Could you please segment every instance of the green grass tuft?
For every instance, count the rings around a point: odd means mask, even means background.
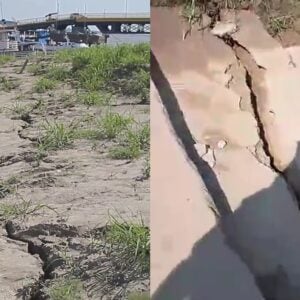
[[[21,84],[16,80],[18,79],[11,79],[4,76],[0,77],[0,89],[6,92],[9,92],[14,89],[18,87]]]
[[[106,91],[123,95],[140,98],[142,100],[149,97],[150,67],[150,48],[148,44],[140,44],[138,45],[123,45],[115,47],[109,46],[101,46],[88,49],[79,50],[72,53],[72,58],[73,74],[74,78],[78,78],[78,83],[80,87],[89,91]]]
[[[109,112],[101,118],[98,122],[99,136],[106,139],[112,139],[116,138],[119,134],[128,128],[133,122],[134,121],[132,117],[126,116],[122,116],[121,114],[117,113]]]
[[[84,291],[83,285],[81,281],[77,279],[67,278],[62,278],[53,282],[49,288],[47,288],[46,292],[47,294],[50,298],[50,300],[82,300]]]
[[[42,209],[46,208],[54,211],[55,210],[46,205],[38,204],[34,205],[31,200],[26,200],[22,199],[22,202],[18,203],[1,203],[0,206],[0,220],[5,220],[5,221],[17,219],[19,218],[24,220],[27,216],[35,213],[41,210]]]
[[[6,64],[7,63],[12,62],[16,60],[14,56],[8,55],[0,55],[0,66],[2,66]]]
[[[59,66],[57,65],[52,65],[47,69],[47,73],[45,76],[47,79],[52,80],[64,82],[62,81],[66,80],[69,76],[69,72],[68,68]]]
[[[150,300],[150,296],[149,293],[130,293],[132,294],[128,295],[128,300]]]
[[[45,78],[40,78],[35,84],[34,88],[34,92],[39,93],[43,93],[49,90],[53,90],[56,87],[57,83],[56,81],[51,79]]]
[[[28,72],[35,76],[39,75],[43,75],[47,73],[47,68],[45,64],[41,63],[37,63],[33,64],[29,66],[28,67]]]
[[[120,221],[113,217],[111,217],[106,235],[107,242],[117,249],[119,260],[123,262],[122,264],[126,264],[126,268],[132,268],[141,273],[149,272],[150,266],[150,233],[149,228],[144,226],[143,221],[139,224],[135,224],[128,222],[122,220]]]
[[[47,122],[43,127],[43,134],[39,141],[39,150],[44,151],[62,149],[72,144],[74,140],[76,137],[76,129],[74,125],[73,124],[67,125],[63,123],[59,122],[55,122],[51,123]]]
[[[103,93],[92,91],[90,92],[85,93],[87,94],[82,95],[81,101],[86,105],[89,106],[94,106],[98,105],[100,106],[105,105],[109,105],[111,101],[112,97],[113,96],[109,93]]]
[[[147,124],[137,129],[132,128],[124,132],[119,138],[119,145],[111,149],[109,153],[110,157],[114,159],[134,159],[139,157],[145,151],[149,150],[150,140],[150,126]]]

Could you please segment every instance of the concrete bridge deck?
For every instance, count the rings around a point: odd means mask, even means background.
[[[54,24],[57,29],[64,30],[69,25],[95,25],[104,33],[150,33],[150,13],[96,13],[80,14],[74,13],[72,14],[56,15],[52,14],[42,18],[26,19],[17,21],[15,27],[16,26],[18,30],[23,31],[41,29],[45,29]],[[13,28],[15,25],[8,25],[4,28]]]

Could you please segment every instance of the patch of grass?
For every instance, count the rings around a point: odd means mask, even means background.
[[[150,172],[151,170],[150,159],[148,155],[145,161],[143,172],[143,175],[144,179],[149,179],[150,177]]]
[[[76,138],[79,139],[95,140],[99,140],[101,138],[100,134],[98,130],[93,128],[88,128],[90,129],[78,129],[76,133]]]
[[[10,111],[17,116],[17,118],[21,119],[21,120],[29,122],[30,120],[30,113],[33,109],[34,108],[29,105],[25,105],[20,103],[21,102],[16,101],[10,106],[12,107],[6,108],[6,109]]]
[[[10,220],[19,218],[23,219],[27,216],[32,214],[44,208],[47,208],[53,210],[52,208],[51,208],[46,205],[39,204],[35,205],[32,204],[31,200],[26,200],[22,199],[22,202],[18,203],[10,204],[12,203],[1,203],[0,206],[0,220]]]
[[[35,76],[39,75],[43,75],[47,72],[47,68],[45,64],[40,63],[37,63],[33,64],[29,66],[28,67],[28,72]]]
[[[150,300],[150,296],[149,293],[143,292],[145,293],[132,293],[128,295],[128,300]]]
[[[110,157],[114,159],[133,159],[137,158],[145,151],[149,150],[150,136],[150,128],[148,124],[136,130],[132,129],[125,131],[124,134],[119,137],[119,146],[113,147],[109,152]]]
[[[83,103],[84,104],[88,106],[93,106],[98,105],[100,106],[109,104],[112,98],[112,95],[109,93],[102,93],[93,91],[87,93],[82,96],[81,100]]]
[[[290,15],[288,16],[270,16],[267,28],[271,35],[275,36],[288,29],[293,27],[294,21],[294,17]]]
[[[0,199],[4,198],[12,192],[12,190],[10,186],[5,183],[1,182],[3,183],[0,183]]]
[[[16,60],[14,56],[6,55],[0,55],[0,66],[2,66],[9,62],[12,62]]]
[[[35,83],[34,88],[33,87],[34,92],[39,93],[43,93],[49,90],[53,90],[56,87],[57,83],[56,81],[51,79],[45,78],[41,78]]]
[[[4,76],[2,77],[0,77],[0,89],[6,92],[10,92],[12,90],[16,88],[20,85],[18,81],[15,79],[10,79]]]
[[[145,103],[149,100],[150,80],[150,75],[149,71],[144,69],[133,71],[129,79],[121,79],[117,81],[115,85],[115,89],[120,91],[119,92],[122,94],[130,96],[134,96],[138,95],[139,99],[143,102]]]
[[[0,199],[2,199],[6,197],[8,195],[14,192],[15,190],[15,185],[17,182],[17,180],[15,176],[13,176],[8,179],[0,182]]]
[[[136,272],[145,273],[149,272],[150,266],[150,232],[149,228],[145,227],[143,223],[137,224],[130,223],[122,220],[121,221],[111,216],[108,228],[106,235],[107,242],[113,246],[117,251],[119,258],[120,265],[126,268],[130,268],[135,270]]]
[[[212,18],[212,23],[216,22],[220,9],[246,9],[250,7],[257,13],[271,35],[275,36],[288,29],[294,29],[294,20],[300,17],[300,2],[295,0],[280,0],[282,1],[268,0],[257,1],[249,0],[222,0],[218,1],[208,0],[151,0],[151,6],[182,6],[182,15],[188,22],[190,26],[188,31],[185,35],[190,32],[191,26],[197,23],[201,23],[204,12]]]
[[[64,82],[62,81],[66,80],[69,76],[69,71],[66,67],[62,67],[57,65],[53,65],[47,69],[47,73],[45,76],[47,79],[52,80]]]
[[[73,124],[68,125],[60,122],[54,122],[50,123],[48,122],[42,127],[43,131],[44,131],[42,136],[39,140],[39,150],[44,151],[62,149],[72,144],[74,140],[76,137],[76,126]]]
[[[28,105],[21,104],[21,103],[17,101],[13,103],[9,109],[14,113],[18,115],[21,115],[30,111],[31,107]]]
[[[75,52],[79,50],[71,49],[65,49],[55,52],[54,57],[54,61],[58,63],[65,63],[72,62],[73,57],[75,56]]]
[[[118,160],[127,159],[133,159],[138,158],[141,154],[141,149],[138,137],[132,132],[128,132],[126,142],[119,146],[113,147],[109,152],[109,156],[113,159],[120,159]]]
[[[137,45],[122,45],[115,47],[105,45],[88,49],[77,50],[72,53],[72,68],[74,78],[78,79],[78,83],[81,88],[90,91],[106,91],[123,95],[141,98],[149,97],[150,65],[150,48],[149,44],[141,44]]]
[[[82,300],[83,298],[84,290],[82,282],[80,280],[71,278],[60,278],[53,282],[49,288],[47,288],[46,292],[50,300]]]
[[[134,122],[133,118],[128,116],[124,116],[118,113],[110,112],[109,112],[100,119],[98,123],[99,136],[106,139],[113,139],[115,138],[121,133],[125,130],[129,128],[129,126]]]

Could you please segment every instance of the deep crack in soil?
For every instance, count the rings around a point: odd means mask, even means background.
[[[263,145],[263,149],[265,154],[270,160],[270,166],[274,172],[275,172],[285,180],[289,189],[296,200],[299,208],[300,208],[300,200],[299,196],[297,192],[289,178],[285,173],[279,170],[274,162],[274,158],[271,153],[269,143],[266,134],[263,122],[261,119],[261,114],[259,111],[259,106],[258,101],[264,101],[264,96],[265,92],[262,87],[262,83],[264,80],[264,73],[266,69],[262,66],[258,65],[247,48],[238,43],[235,39],[228,35],[221,39],[231,47],[237,59],[242,65],[246,71],[245,81],[248,87],[250,92],[251,102],[255,118],[257,123],[258,133]]]

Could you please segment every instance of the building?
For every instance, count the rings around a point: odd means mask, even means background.
[[[13,51],[18,51],[18,47],[17,34],[15,30],[11,30],[5,29],[1,24],[0,26],[0,52]]]

